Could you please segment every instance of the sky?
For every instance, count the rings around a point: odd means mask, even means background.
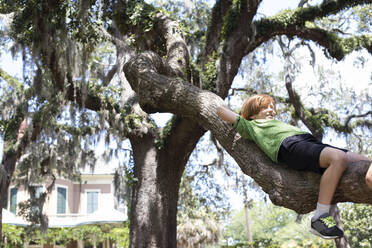
[[[317,56],[317,62],[329,68],[332,68],[339,71],[347,84],[359,91],[368,91],[370,95],[372,95],[371,78],[372,61],[369,59],[364,69],[357,69],[352,66],[354,54],[348,55],[342,63],[332,63],[323,56],[319,54],[321,56]],[[271,16],[282,10],[290,8],[295,8],[300,0],[288,0],[284,1],[272,0],[263,0],[258,10],[259,15]],[[22,79],[22,62],[20,57],[13,60],[9,52],[2,51],[0,59],[0,67],[9,73],[11,75]],[[298,87],[302,87],[308,83],[318,81],[314,75],[312,67],[310,66],[303,68],[303,72],[297,77],[295,84]],[[170,118],[170,114],[153,114],[154,119],[159,126],[164,126],[167,121]],[[229,192],[232,199],[231,203],[234,209],[238,209],[242,207],[241,197],[236,196],[234,192]],[[273,71],[282,69],[282,60],[272,56],[271,61],[271,67]],[[233,84],[236,86],[242,83],[241,78],[237,77]],[[102,143],[97,149],[97,154],[104,149],[104,145]],[[0,139],[0,161],[2,158],[2,139]],[[345,144],[340,143],[339,146],[344,146]],[[219,180],[223,181],[222,175]],[[364,53],[370,57],[368,53]]]

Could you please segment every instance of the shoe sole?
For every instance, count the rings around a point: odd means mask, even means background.
[[[310,234],[311,233],[320,237],[324,239],[331,239],[342,238],[339,236],[327,236],[323,235],[314,229],[312,227],[310,230]]]

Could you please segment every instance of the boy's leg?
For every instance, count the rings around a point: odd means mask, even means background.
[[[340,179],[348,164],[354,162],[364,160],[370,161],[370,159],[362,155],[351,152],[346,153],[340,150],[331,147],[327,147],[322,150],[319,163],[321,168],[327,168],[321,178],[317,208],[314,216],[312,219],[312,232],[324,238],[334,238],[343,236],[343,232],[336,226],[333,220],[329,215],[330,204]],[[367,172],[366,179],[367,184],[372,188],[372,165]]]
[[[339,181],[343,173],[347,169],[347,164],[363,160],[371,160],[367,157],[356,153],[350,152],[346,153],[340,150],[331,147],[327,147],[322,150],[320,155],[320,159],[319,163],[321,168],[327,168],[321,178],[318,202],[322,204],[330,205],[335,191]],[[371,172],[369,173],[372,174],[372,169],[370,168]]]
[[[372,189],[372,165],[370,165],[368,172],[367,170],[366,179],[366,183],[369,187],[370,188]]]
[[[333,219],[329,214],[330,205],[335,191],[341,177],[347,166],[347,162],[346,153],[340,150],[331,147],[327,147],[322,150],[320,155],[319,164],[321,168],[327,168],[321,177],[318,200],[317,207],[315,214],[312,218],[311,228],[311,232],[324,238],[337,238],[343,236],[343,232],[336,225]]]
[[[320,157],[319,164],[321,168],[327,168],[323,174],[321,178],[319,191],[318,202],[322,204],[330,205],[335,191],[341,177],[343,173],[347,167],[347,153],[337,149],[329,147],[325,147],[321,152]]]

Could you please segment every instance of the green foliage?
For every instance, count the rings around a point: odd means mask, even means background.
[[[16,12],[13,24],[13,28],[11,33],[11,37],[24,46],[34,46],[34,49],[42,45],[46,45],[47,39],[45,39],[45,35],[52,35],[54,39],[62,39],[62,40],[68,36],[73,37],[78,41],[87,44],[96,44],[104,39],[103,38],[98,31],[102,22],[98,20],[98,15],[95,11],[97,8],[92,1],[82,1],[81,6],[77,5],[72,1],[57,1],[52,3],[47,1],[26,0],[28,1],[17,1],[15,5],[20,11]]]
[[[157,144],[158,149],[163,149],[167,144],[167,139],[172,133],[171,134],[172,129],[177,123],[180,119],[177,115],[173,115],[171,118],[162,129],[160,133],[159,138],[155,140],[156,146]]]
[[[134,0],[125,1],[121,0],[117,1],[111,1],[105,0],[103,5],[104,17],[107,18],[112,18],[118,23],[119,27],[124,34],[136,34],[136,29],[143,30],[144,33],[148,32],[152,30],[154,25],[154,18],[157,12],[153,6],[148,4],[141,0],[140,1]]]
[[[7,243],[7,247],[12,248],[18,248],[23,247],[23,239],[24,233],[23,228],[14,226],[12,225],[3,224],[2,227],[3,237],[4,241],[6,238]]]
[[[216,70],[218,56],[216,52],[213,52],[213,53],[209,58],[207,62],[204,66],[203,70],[201,71],[200,76],[202,83],[202,88],[210,91],[215,92],[216,90],[217,68]]]
[[[187,213],[183,211],[179,211],[177,218],[178,222],[177,229],[177,242],[179,247],[194,247],[198,246],[203,245],[213,244],[217,242],[219,234],[219,225],[217,216],[207,208],[203,207],[198,209],[198,212],[194,211],[193,215],[187,215]]]
[[[4,70],[0,69],[0,78],[5,81],[6,81],[9,86],[14,88],[15,92],[22,93],[24,88],[24,85],[15,78],[11,76],[7,73]]]
[[[254,204],[253,208],[249,210],[249,217],[251,221],[251,227],[253,240],[253,244],[247,245],[247,239],[245,217],[245,211],[243,209],[235,214],[223,232],[223,236],[225,240],[232,238],[235,246],[225,246],[228,247],[292,247],[296,248],[305,247],[311,248],[320,247],[334,247],[334,242],[321,239],[309,233],[310,220],[309,220],[308,216],[304,216],[301,221],[297,221],[297,215],[294,211],[268,203],[259,202],[259,203]]]
[[[299,25],[303,25],[308,21],[312,22],[317,18],[328,16],[336,11],[339,12],[346,8],[352,7],[362,3],[359,1],[338,1],[328,0],[323,2],[319,5],[311,6],[303,8],[300,7],[294,10],[284,10],[277,14],[271,17],[262,19],[257,22],[260,31],[265,32],[271,30],[281,30],[290,26]],[[366,3],[369,1],[363,1]]]
[[[1,87],[0,96],[0,132],[4,132],[4,141],[8,143],[6,147],[9,151],[14,150],[14,147],[16,140],[19,127],[24,118],[24,114],[26,111],[27,105],[22,102],[24,95],[24,87],[22,83],[17,79],[11,76],[3,70],[0,69],[0,79],[1,84],[5,87]],[[1,81],[5,80],[5,83]]]
[[[345,233],[347,237],[351,247],[370,248],[372,247],[372,209],[370,205],[362,204],[353,204],[343,204],[342,206],[341,217],[343,221],[343,225]]]
[[[119,226],[115,227],[111,225],[87,225],[71,228],[58,228],[48,229],[47,235],[41,234],[39,230],[35,229],[31,229],[28,227],[21,227],[4,224],[2,226],[3,236],[7,241],[7,247],[12,248],[21,248],[25,242],[32,241],[38,244],[54,243],[65,246],[74,240],[82,240],[88,244],[93,245],[94,242],[101,242],[107,239],[121,247],[129,247],[129,230],[128,223],[124,223]]]
[[[290,28],[299,28],[298,26],[306,27],[322,36],[322,43],[327,45],[327,49],[330,55],[337,60],[341,60],[348,54],[355,50],[366,48],[369,52],[371,49],[372,39],[370,35],[355,36],[347,38],[343,38],[341,37],[331,29],[330,29],[324,28],[324,24],[329,20],[328,17],[323,19],[323,25],[319,26],[315,22],[320,23],[321,19],[320,18],[333,12],[334,8],[340,11],[348,7],[356,6],[359,2],[339,1],[325,1],[318,6],[314,6],[303,8],[298,8],[294,10],[284,10],[276,15],[257,21],[257,28],[264,37],[266,33],[271,33],[276,30],[284,30]],[[355,13],[359,13],[360,19],[366,18],[366,11],[358,11]],[[335,21],[334,25],[338,25],[339,25],[339,21]],[[359,30],[364,30],[367,28],[362,26]],[[367,9],[371,7],[363,7]],[[334,27],[338,30],[338,26]]]
[[[323,42],[331,44],[327,50],[332,57],[340,61],[348,54],[350,54],[352,51],[359,50],[362,48],[365,48],[370,51],[372,44],[372,36],[370,35],[354,36],[349,38],[343,39],[339,37],[336,33],[324,31],[322,28],[313,28],[316,32],[322,35]]]
[[[262,19],[257,22],[257,27],[260,33],[261,32],[263,33],[262,34],[271,32],[271,30],[282,30],[292,25],[299,24],[302,22],[305,23],[305,21],[298,20],[297,17],[299,16],[299,12],[301,12],[301,8],[297,8],[296,10],[284,10],[277,14],[271,17],[265,18]]]
[[[129,114],[124,117],[125,125],[127,128],[135,130],[137,128],[141,125],[143,118],[142,116],[132,113],[134,114]]]
[[[358,30],[359,30],[362,32],[370,32],[372,24],[372,14],[371,7],[372,9],[372,4],[367,4],[363,6],[357,6],[352,9],[352,10],[356,17],[356,21],[358,26]]]
[[[271,239],[258,239],[252,242],[240,242],[233,245],[222,245],[221,248],[279,248],[281,247],[278,242],[274,241]]]
[[[211,245],[217,243],[220,232],[220,220],[224,218],[223,210],[218,209],[218,207],[223,208],[223,206],[216,206],[208,201],[206,194],[199,194],[192,185],[192,183],[199,180],[193,176],[189,176],[185,173],[182,178],[179,192],[179,196],[177,218],[178,225],[177,226],[177,242],[179,247],[196,247],[199,245]],[[223,197],[220,201],[224,201]]]
[[[107,237],[111,239],[111,240],[115,240],[116,244],[120,247],[129,247],[129,229],[126,225],[126,227],[120,228],[114,228],[110,230]]]
[[[111,1],[105,0],[103,6],[103,18],[109,21],[114,20],[121,32],[129,37],[128,41],[129,45],[140,50],[155,50],[161,56],[166,55],[166,49],[164,39],[164,37],[160,35],[156,35],[154,28],[156,24],[156,15],[160,13],[160,11],[154,8],[153,5],[149,4],[142,0],[127,0]]]
[[[209,59],[205,65],[204,64],[203,69],[195,63],[193,62],[190,63],[192,79],[194,85],[200,86],[201,88],[214,92],[216,92],[216,88],[217,72],[216,68],[217,64],[217,57],[216,52],[213,52],[213,55],[209,57]]]

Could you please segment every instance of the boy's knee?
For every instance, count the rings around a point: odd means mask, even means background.
[[[320,165],[322,168],[326,168],[331,166],[333,169],[337,169],[338,171],[342,171],[346,170],[347,166],[347,158],[346,153],[340,150],[333,148],[329,147],[325,147],[327,148],[323,149],[320,155]]]
[[[372,166],[371,166],[368,171],[366,175],[366,183],[368,186],[368,187],[372,189]]]
[[[332,163],[336,165],[340,170],[346,170],[347,166],[347,158],[346,153],[342,152],[338,152],[334,157]]]

